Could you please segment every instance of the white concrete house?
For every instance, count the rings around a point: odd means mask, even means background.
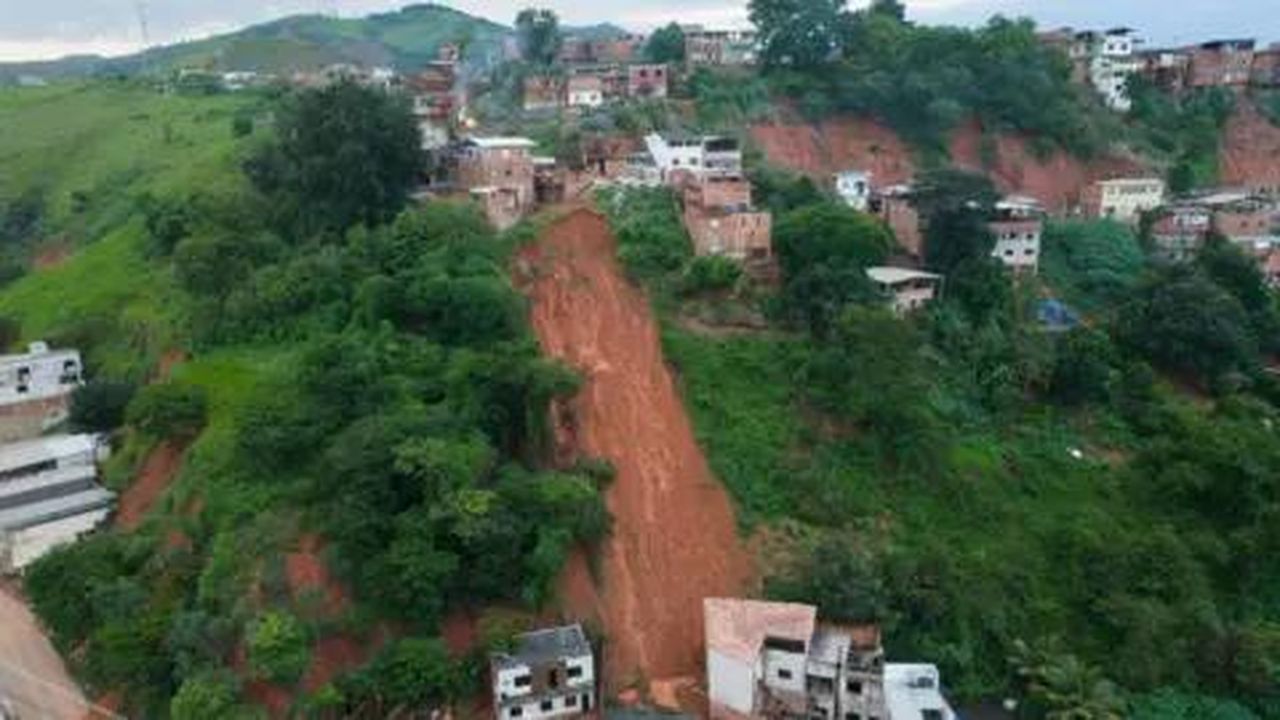
[[[75,350],[52,350],[43,342],[31,343],[26,353],[0,356],[0,405],[4,405],[66,395],[81,383],[82,364],[79,352]]]
[[[696,177],[740,175],[742,171],[742,151],[736,139],[719,136],[663,136],[655,133],[645,137],[646,147],[665,182],[675,171],[689,172]]]
[[[928,664],[905,664],[889,663],[884,666],[884,691],[888,711],[887,720],[956,720],[957,716],[941,693],[940,675],[936,666]]]
[[[516,638],[515,647],[510,653],[495,653],[490,657],[495,718],[502,720],[513,718],[535,720],[584,716],[597,708],[596,677],[593,651],[580,625],[575,624],[527,633]]]
[[[835,174],[835,192],[845,204],[858,211],[863,212],[868,210],[872,189],[872,176],[869,172],[854,170],[849,170]]]
[[[1089,190],[1086,208],[1087,214],[1096,217],[1110,218],[1127,223],[1137,223],[1142,213],[1156,209],[1164,205],[1166,189],[1164,181],[1157,178],[1120,178],[1096,182]]]
[[[1038,202],[1030,198],[1012,196],[999,201],[995,207],[997,217],[987,224],[995,240],[992,255],[1017,275],[1036,274],[1041,251],[1043,228],[1043,210]]]
[[[866,270],[867,275],[885,297],[890,308],[898,315],[905,315],[926,306],[937,297],[943,278],[942,276],[912,269],[895,267],[871,267]]]
[[[54,548],[74,541],[106,520],[113,508],[114,494],[97,485],[97,462],[105,456],[106,446],[93,434],[52,437],[0,446],[0,573],[21,572],[31,563]]]
[[[1140,42],[1131,28],[1115,28],[1102,33],[1084,33],[1079,40],[1089,56],[1089,81],[1101,96],[1108,107],[1118,112],[1128,112],[1132,104],[1128,89],[1128,79],[1142,70],[1143,62],[1135,51]]]

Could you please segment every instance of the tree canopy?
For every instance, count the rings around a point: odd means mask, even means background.
[[[544,67],[550,66],[555,63],[563,43],[563,39],[557,14],[549,9],[526,8],[517,15],[515,24],[521,57],[527,62]]]

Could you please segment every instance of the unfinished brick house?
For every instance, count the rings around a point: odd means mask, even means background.
[[[1207,208],[1193,203],[1176,205],[1163,209],[1151,228],[1151,235],[1156,257],[1167,262],[1184,262],[1194,258],[1204,244],[1211,226],[1211,213]]]
[[[923,234],[919,215],[913,203],[910,188],[904,185],[886,187],[872,195],[869,204],[869,210],[878,217],[891,229],[902,251],[916,261],[923,257]]]
[[[1192,88],[1215,87],[1244,87],[1248,85],[1252,73],[1255,41],[1251,39],[1236,39],[1232,40],[1220,40],[1202,44],[1190,50],[1190,70],[1187,85]]]
[[[580,108],[592,108],[601,106],[604,102],[604,83],[599,76],[591,74],[571,75],[566,82],[566,103],[569,107]]]
[[[481,205],[492,224],[500,229],[511,227],[533,207],[535,202],[535,175],[532,151],[535,146],[534,141],[521,137],[474,137],[461,142],[456,155],[456,180],[459,187],[467,192]]]
[[[1166,92],[1177,93],[1185,88],[1190,70],[1191,56],[1188,51],[1181,49],[1156,49],[1139,52],[1138,56],[1142,64],[1141,74],[1158,88]]]
[[[1280,45],[1274,45],[1264,50],[1255,51],[1250,81],[1253,86],[1261,88],[1275,88],[1280,87]]]
[[[751,30],[709,30],[697,25],[685,27],[685,40],[686,62],[690,67],[709,65],[714,66],[743,66],[757,64],[759,45],[757,33]]]
[[[523,80],[523,107],[525,111],[541,111],[558,109],[565,103],[565,84],[563,78],[551,75],[530,75]]]
[[[71,394],[82,382],[82,364],[79,352],[75,350],[52,350],[43,342],[31,343],[26,353],[0,356],[0,443],[32,438],[66,420],[69,415]]]
[[[772,216],[769,212],[755,210],[751,204],[751,185],[743,176],[724,176],[714,175],[691,179],[683,187],[684,220],[697,256],[724,256],[741,262],[755,264],[772,262]]]
[[[627,96],[633,98],[644,98],[661,99],[668,97],[669,87],[669,73],[666,64],[636,64],[627,67]]]

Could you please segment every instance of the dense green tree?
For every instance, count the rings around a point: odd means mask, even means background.
[[[852,302],[869,302],[878,299],[865,272],[866,268],[883,262],[892,247],[892,236],[884,226],[873,218],[831,201],[807,206],[786,214],[779,219],[774,232],[774,245],[785,279],[784,302],[793,317],[803,322],[817,335],[823,335],[845,306]]]
[[[239,690],[233,677],[228,674],[216,673],[209,673],[188,679],[180,687],[170,703],[170,714],[173,720],[215,720],[248,718],[252,715],[239,704]]]
[[[1105,333],[1089,328],[1076,328],[1059,337],[1052,376],[1050,380],[1050,390],[1055,399],[1067,405],[1080,405],[1092,402],[1107,402],[1120,381],[1119,358],[1111,339]]]
[[[654,31],[650,37],[645,47],[645,57],[651,62],[676,64],[683,63],[685,56],[685,33],[678,23],[673,22]]]
[[[813,68],[829,61],[838,50],[842,18],[845,11],[845,0],[750,0],[748,7],[751,21],[758,31],[762,50],[762,60],[767,67],[789,67],[803,69]]]
[[[118,428],[124,423],[126,409],[137,388],[132,383],[100,379],[95,379],[79,387],[73,392],[69,422],[76,430],[84,432],[109,432]]]
[[[938,460],[945,441],[941,425],[932,405],[922,336],[913,326],[894,317],[884,309],[852,306],[844,311],[834,328],[830,340],[821,346],[806,365],[803,374],[812,395],[822,408],[832,411],[864,428],[874,438],[876,451],[892,464],[924,470],[931,469]]]
[[[1021,682],[1029,704],[1047,720],[1120,720],[1127,716],[1128,708],[1115,685],[1103,677],[1097,669],[1068,654],[1054,654],[1033,648],[1022,641],[1017,641],[1010,661]]]
[[[142,213],[151,252],[160,256],[167,256],[172,253],[180,241],[195,231],[198,218],[190,198],[171,196],[161,196],[145,193],[138,200],[138,208]]]
[[[390,218],[402,208],[421,165],[421,143],[416,123],[406,98],[345,80],[320,89],[306,90],[289,97],[276,113],[277,141],[263,147],[245,166],[257,188],[276,199],[274,210],[282,224],[300,234],[321,230],[341,231],[357,223],[375,224]]]
[[[295,681],[301,676],[310,660],[310,655],[306,629],[296,617],[284,611],[268,611],[257,618],[250,626],[246,640],[250,665],[256,673],[272,681],[287,683]]]
[[[1280,348],[1280,313],[1275,292],[1271,289],[1256,260],[1221,236],[1213,236],[1199,255],[1199,262],[1206,272],[1217,284],[1236,298],[1248,314],[1251,328],[1262,349],[1268,352],[1274,352]]]
[[[834,622],[857,623],[881,623],[886,619],[887,601],[880,572],[867,551],[834,535],[828,535],[817,541],[807,557],[789,576],[772,578],[767,590],[770,596],[782,600],[816,605],[822,618]]]
[[[1237,299],[1197,272],[1174,268],[1144,284],[1138,291],[1134,300],[1124,307],[1118,319],[1117,331],[1120,339],[1128,346],[1161,367],[1172,371],[1190,373],[1202,380],[1213,381],[1230,372],[1251,370],[1257,361],[1257,343],[1250,330],[1246,312]]]
[[[867,10],[871,13],[887,17],[900,22],[905,22],[906,16],[906,7],[904,3],[899,0],[873,0]]]
[[[517,15],[515,24],[521,56],[526,62],[546,67],[554,64],[562,46],[563,40],[558,17],[554,11],[547,9],[526,8]]]
[[[126,416],[128,423],[141,433],[153,439],[185,441],[194,438],[204,428],[207,412],[207,400],[205,391],[197,386],[174,382],[166,382],[145,387],[134,396],[127,407]]]

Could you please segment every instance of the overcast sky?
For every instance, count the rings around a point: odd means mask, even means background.
[[[299,12],[317,12],[354,16],[401,7],[405,3],[388,0],[0,0],[0,60],[41,59],[76,53],[124,54],[142,47],[138,7],[144,6],[153,43],[192,39]],[[969,24],[982,21],[996,12],[1034,17],[1041,25],[1110,26],[1124,24],[1138,28],[1155,44],[1171,44],[1219,36],[1257,37],[1267,41],[1280,39],[1280,0],[906,0],[913,20]],[[579,24],[609,21],[639,30],[670,21],[745,25],[745,0],[459,0],[449,0],[445,4],[508,24],[520,7],[532,4],[556,9],[566,22]],[[850,0],[855,7],[867,0]]]

